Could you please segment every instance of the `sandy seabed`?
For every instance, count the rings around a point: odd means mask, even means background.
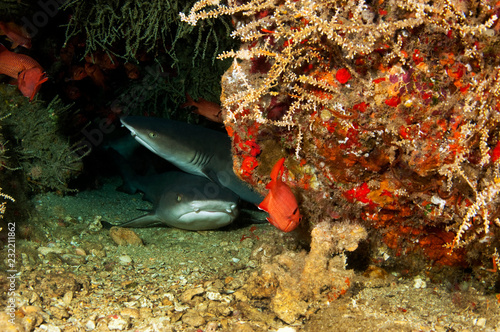
[[[268,224],[239,224],[215,231],[192,232],[169,228],[133,229],[143,244],[133,245],[118,245],[110,236],[110,231],[102,227],[102,221],[113,223],[124,221],[145,213],[137,210],[151,208],[138,194],[131,196],[115,190],[119,180],[113,179],[100,189],[63,197],[52,194],[39,195],[33,199],[38,213],[27,225],[21,225],[15,242],[17,279],[15,293],[16,308],[11,317],[7,306],[11,300],[9,272],[0,271],[1,300],[0,331],[270,331],[500,331],[500,300],[493,294],[483,294],[469,284],[461,283],[456,288],[444,283],[432,283],[423,270],[419,275],[404,277],[393,274],[373,274],[367,277],[359,273],[352,273],[350,288],[339,297],[323,297],[315,303],[302,304],[305,308],[293,322],[286,323],[276,311],[272,301],[280,279],[264,279],[263,273],[283,251],[290,257],[304,250],[294,234],[284,234]],[[0,251],[3,267],[8,267],[7,246]],[[296,310],[292,299],[290,311]]]

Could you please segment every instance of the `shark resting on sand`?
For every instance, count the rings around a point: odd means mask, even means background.
[[[188,173],[210,179],[213,183],[230,190],[243,200],[258,205],[265,198],[250,187],[233,173],[233,167],[230,138],[225,134],[202,127],[171,120],[158,118],[134,116],[127,116],[120,119],[122,123],[130,131],[132,136],[141,144],[159,156],[168,161],[180,169]]]
[[[176,171],[143,176],[137,175],[123,157],[112,149],[108,150],[119,165],[120,172],[124,180],[124,184],[121,189],[128,193],[133,194],[139,191],[144,193],[143,199],[153,203],[153,210],[147,214],[118,225],[122,227],[147,227],[165,225],[187,230],[205,230],[221,228],[233,222],[238,215],[239,211],[237,206],[239,199],[233,192],[220,186],[206,178]]]

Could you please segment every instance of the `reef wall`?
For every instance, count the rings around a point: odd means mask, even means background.
[[[232,36],[243,41],[240,49],[223,53],[220,58],[234,58],[233,65],[222,78],[224,123],[233,140],[234,168],[245,180],[263,191],[270,168],[279,157],[287,157],[286,182],[292,186],[300,202],[301,211],[311,226],[322,221],[352,220],[365,226],[395,255],[419,252],[438,265],[465,266],[472,263],[491,267],[492,259],[497,262],[500,230],[499,192],[500,188],[499,87],[498,31],[500,6],[496,2],[452,1],[267,1],[220,2],[203,0],[196,3],[188,14],[180,14],[183,20],[194,25],[200,20],[231,14],[235,27]]]

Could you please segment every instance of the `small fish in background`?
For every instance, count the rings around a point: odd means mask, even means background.
[[[267,218],[270,223],[277,228],[285,232],[289,232],[295,229],[300,222],[302,216],[300,214],[297,201],[289,186],[281,180],[281,176],[284,169],[284,164],[285,158],[281,158],[274,166],[271,172],[271,182],[265,187],[270,190],[268,194],[258,207],[262,210],[268,212],[270,216]]]
[[[29,98],[31,102],[40,89],[42,84],[48,80],[48,78],[39,63],[27,55],[10,52],[4,45],[0,44],[0,74],[4,74],[17,80],[17,84],[19,89],[24,96]]]
[[[111,70],[115,69],[120,65],[116,56],[110,53],[103,52],[97,51],[99,52],[94,52],[93,54],[85,56],[85,59],[86,63],[98,65],[100,69],[105,70]]]
[[[22,27],[13,22],[0,22],[0,35],[5,35],[12,43],[11,49],[13,49],[19,46],[26,47],[24,48],[31,49],[31,37],[29,33]]]
[[[186,93],[187,102],[181,105],[180,107],[183,108],[190,106],[193,106],[197,108],[194,113],[201,115],[214,122],[223,123],[222,115],[222,111],[220,105],[216,103],[208,101],[200,97],[197,103]]]
[[[98,65],[89,63],[85,63],[85,71],[87,75],[91,78],[95,85],[100,86],[103,90],[107,90],[106,82],[106,79],[103,72]]]
[[[129,62],[123,64],[126,74],[128,78],[134,80],[139,78],[140,77],[140,73],[139,69],[136,65]]]
[[[88,76],[84,66],[73,66],[70,71],[72,76],[70,80],[74,80],[76,81],[81,80],[86,77]]]

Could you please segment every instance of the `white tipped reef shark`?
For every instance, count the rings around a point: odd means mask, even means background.
[[[158,118],[134,116],[121,117],[122,124],[131,131],[131,135],[141,144],[156,154],[170,162],[180,169],[188,173],[204,177],[209,179],[222,187],[230,190],[244,200],[257,205],[265,198],[251,188],[233,172],[233,167],[230,138],[225,134],[199,126],[192,125],[182,122]]]
[[[138,176],[132,177],[124,175],[128,192],[134,193],[138,190],[144,192],[144,199],[154,203],[152,212],[119,225],[121,227],[148,227],[160,225],[166,225],[187,230],[205,230],[221,228],[233,222],[238,214],[238,198],[232,191],[228,190],[205,178],[181,172],[172,171],[161,174],[146,176]]]

